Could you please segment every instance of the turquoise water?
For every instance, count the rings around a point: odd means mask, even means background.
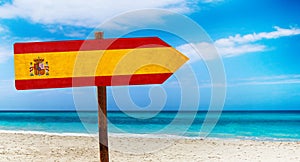
[[[280,140],[300,140],[300,111],[282,111],[280,112],[223,112],[220,117],[217,123],[207,137],[226,138],[255,139]],[[108,117],[109,123],[108,127],[110,133],[121,133],[171,135],[191,137],[199,137],[203,132],[200,131],[204,121],[206,114],[205,112],[191,113],[193,112],[161,112],[153,117],[148,118],[150,114],[145,112],[141,113],[135,112],[128,114],[121,112],[109,112]],[[78,113],[74,112],[0,112],[0,130],[25,131],[37,131],[53,133],[85,133],[96,134],[98,130],[97,123],[97,112],[82,112]],[[219,114],[212,114],[205,126],[213,126],[215,117]]]

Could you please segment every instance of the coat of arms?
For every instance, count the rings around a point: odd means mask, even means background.
[[[29,70],[30,72],[30,76],[36,76],[34,75],[40,76],[45,75],[49,75],[49,66],[47,60],[44,65],[44,58],[41,58],[39,57],[33,60],[34,63],[30,62],[30,66]]]

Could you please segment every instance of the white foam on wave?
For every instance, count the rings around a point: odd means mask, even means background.
[[[15,130],[0,130],[0,133],[5,133],[20,134],[29,134],[44,135],[48,135],[63,136],[81,136],[92,137],[97,136],[97,134],[93,134],[81,133],[55,133],[51,132],[35,131],[31,131],[17,130],[19,131]]]
[[[176,135],[168,134],[144,134],[124,133],[109,133],[107,134],[111,137],[115,137],[126,138],[126,137],[133,138],[149,138],[178,139],[182,139],[203,140],[219,140],[240,141],[246,140],[259,141],[266,141],[277,142],[275,141],[282,142],[299,142],[300,140],[300,139],[281,138],[261,137],[247,137],[243,136],[229,137],[221,138],[223,137],[192,137]],[[36,131],[15,130],[0,130],[0,133],[15,134],[23,134],[44,135],[65,136],[76,136],[93,137],[97,137],[98,135],[99,134],[79,133],[56,133],[52,132]]]
[[[190,137],[177,135],[167,134],[142,134],[126,133],[109,133],[109,136],[114,137],[124,137],[141,138],[156,138],[173,139],[203,139],[203,137]]]
[[[280,138],[262,137],[249,137],[245,136],[227,137],[219,137],[221,136],[213,137],[199,137],[201,136],[192,137],[176,135],[166,134],[142,134],[124,133],[109,133],[109,136],[114,137],[123,137],[142,138],[151,138],[178,139],[183,139],[202,140],[220,140],[225,141],[223,140],[234,141],[242,141],[246,140],[257,141],[264,141],[277,142],[275,141],[282,142],[299,142],[300,140],[300,139],[286,138]]]

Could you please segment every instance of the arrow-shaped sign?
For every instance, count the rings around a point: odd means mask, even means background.
[[[188,58],[166,43],[157,37],[148,37],[146,38],[124,38],[112,39],[90,40],[59,41],[55,42],[41,42],[19,43],[14,44],[15,78],[15,85],[18,90],[52,88],[60,88],[78,86],[105,86],[128,85],[153,84],[161,84],[167,79],[181,66],[188,60]],[[92,83],[85,81],[93,79]],[[76,79],[76,84],[72,83]]]
[[[106,86],[127,85],[152,84],[161,84],[167,79],[181,66],[188,60],[188,58],[157,37],[137,38],[102,39],[104,33],[96,31],[95,36],[96,40],[82,40],[68,41],[48,42],[14,43],[15,77],[15,85],[18,90],[52,88],[61,88],[79,86],[98,86],[98,116],[99,136],[100,162],[109,162],[108,150],[106,100]]]

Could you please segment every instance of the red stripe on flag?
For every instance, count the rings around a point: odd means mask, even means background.
[[[146,37],[144,38],[117,38],[109,39],[87,40],[75,40],[65,41],[43,42],[37,42],[19,43],[15,43],[14,46],[14,54],[34,53],[53,52],[57,52],[80,51],[99,50],[122,49],[147,48],[164,47],[172,47],[158,37]]]
[[[161,84],[166,80],[173,74],[171,73],[165,73],[161,74],[140,74],[130,75],[110,76],[106,76],[88,77],[66,78],[58,78],[42,79],[20,80],[16,80],[15,82],[16,90],[42,89],[51,88],[64,88],[71,87],[94,86],[111,86],[132,85],[155,84]]]

